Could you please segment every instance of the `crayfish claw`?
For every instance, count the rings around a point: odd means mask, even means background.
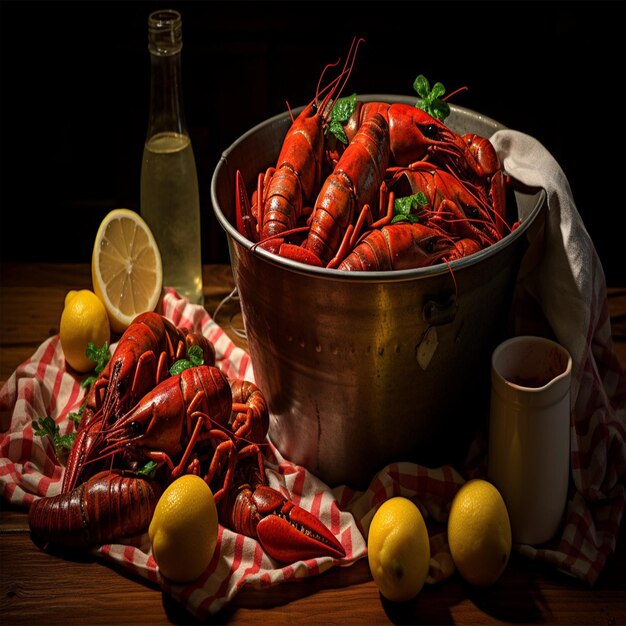
[[[345,555],[345,549],[328,528],[317,518],[309,512],[285,498],[275,490],[265,486],[259,486],[252,495],[261,515],[265,514],[256,527],[257,537],[265,552],[276,561],[287,562],[327,556],[342,559]],[[272,503],[272,513],[265,512],[259,503]]]
[[[235,485],[227,490],[218,505],[218,515],[222,523],[232,530],[258,540],[266,554],[277,561],[289,563],[301,560],[329,556],[336,558],[345,558],[345,549],[330,530],[315,516],[286,498],[278,491],[270,487],[262,480],[259,466],[252,458],[248,458],[235,469]]]

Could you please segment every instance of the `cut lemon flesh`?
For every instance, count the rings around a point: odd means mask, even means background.
[[[103,302],[107,311],[112,329],[119,333],[124,331],[138,314],[155,309],[161,295],[162,287],[162,270],[161,255],[151,230],[138,213],[127,209],[113,209],[103,220],[98,229],[94,244],[92,259],[92,279],[94,291]]]

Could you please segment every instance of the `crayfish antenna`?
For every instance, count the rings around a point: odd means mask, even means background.
[[[339,61],[333,64],[328,64],[323,71],[317,86],[315,102],[317,102],[325,93],[323,100],[319,106],[319,110],[325,113],[330,102],[334,97],[338,98],[344,89],[353,69],[359,45],[365,41],[362,37],[357,40],[355,36],[352,41],[343,67],[340,73],[324,87],[320,86],[324,75],[327,69],[338,65]]]
[[[237,169],[236,176],[236,224],[238,232],[253,242],[257,240],[256,233],[256,223],[252,211],[241,172]]]
[[[441,98],[445,101],[447,101],[458,93],[469,90],[467,86],[463,86],[458,88],[449,94]]]

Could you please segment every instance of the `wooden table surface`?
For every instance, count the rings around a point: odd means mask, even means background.
[[[393,605],[381,598],[371,578],[366,558],[347,568],[334,568],[319,576],[261,591],[243,589],[225,609],[215,616],[211,623],[387,624],[392,623],[447,624],[537,623],[542,624],[626,624],[626,551],[623,531],[616,552],[612,555],[595,586],[590,587],[551,568],[514,555],[496,587],[484,590],[471,589],[456,575],[440,584],[426,586],[414,601]],[[110,623],[191,624],[197,622],[183,608],[154,585],[119,568],[87,555],[83,558],[54,555],[40,551],[30,540],[26,511],[11,506],[0,500],[0,624],[62,624]],[[86,265],[0,263],[0,385],[48,337],[57,333],[65,295],[70,289],[91,288],[90,267]],[[234,286],[229,265],[204,267],[205,305],[211,315],[220,301],[228,295]],[[609,289],[609,301],[615,345],[622,362],[626,364],[626,289]],[[241,324],[237,301],[230,300],[219,312],[216,320],[237,344],[245,348],[245,342],[231,330]]]

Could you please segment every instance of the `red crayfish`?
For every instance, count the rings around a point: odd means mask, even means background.
[[[31,533],[48,543],[70,546],[88,546],[117,540],[144,532],[148,526],[162,488],[181,474],[192,473],[202,476],[212,488],[222,521],[233,530],[258,539],[269,556],[282,561],[328,555],[339,558],[345,555],[343,547],[330,531],[314,516],[288,500],[267,485],[262,451],[269,426],[267,406],[259,389],[250,381],[231,381],[214,365],[202,365],[189,368],[160,382],[124,414],[109,422],[95,421],[87,429],[93,429],[90,446],[80,448],[81,463],[86,466],[107,461],[111,469],[100,472],[59,495],[34,501],[29,513]],[[155,479],[147,480],[132,472],[148,460],[156,464]],[[86,477],[90,474],[76,471],[76,476]]]
[[[331,173],[312,190],[308,185],[306,194],[313,202],[312,209],[294,212],[275,229],[243,228],[243,224],[254,225],[262,216],[250,208],[264,195],[261,186],[253,193],[251,206],[240,171],[236,177],[236,209],[239,231],[257,246],[286,258],[321,267],[358,270],[387,270],[395,267],[412,268],[454,260],[478,251],[502,238],[509,228],[506,218],[506,179],[498,156],[488,139],[473,133],[460,135],[421,108],[402,103],[356,102],[354,111],[344,125],[347,146],[326,141],[320,153],[319,141],[324,135],[322,121],[315,125],[314,141],[303,144],[299,133],[300,117],[294,121],[283,142],[281,154],[291,154],[292,163],[298,161],[297,180],[318,180],[322,154]],[[395,199],[407,197],[407,184],[402,190],[397,181],[403,176],[409,180],[408,194],[416,194],[428,204],[410,219],[395,215]],[[367,236],[368,257],[365,263],[354,262],[357,247],[364,245]],[[331,111],[337,102],[330,100],[332,89],[321,104],[320,110]],[[354,45],[350,49],[351,64],[345,66],[341,76],[350,74],[356,52]],[[418,255],[414,247],[421,240],[428,242],[429,249]],[[317,146],[315,159],[309,157],[309,144]],[[391,249],[397,252],[393,263],[386,262]],[[308,116],[312,103],[302,112]],[[423,229],[415,229],[416,220]],[[282,193],[283,200],[291,194]]]
[[[29,523],[32,534],[51,544],[74,548],[81,548],[108,543],[141,534],[149,525],[161,491],[159,482],[138,476],[133,472],[117,470],[99,472],[69,492],[34,501],[29,511]]]
[[[311,213],[310,202],[319,189],[324,159],[324,134],[332,108],[330,104],[332,97],[341,92],[343,78],[349,75],[350,66],[360,42],[353,43],[346,63],[341,73],[324,88],[318,87],[316,96],[293,121],[282,147],[275,167],[270,167],[258,177],[257,189],[250,203],[245,192],[241,175],[237,174],[237,184],[241,191],[237,196],[238,229],[251,239],[275,237],[294,228],[297,220]]]
[[[135,404],[150,390],[169,375],[168,371],[175,361],[185,357],[189,349],[194,345],[201,347],[204,364],[215,364],[215,347],[202,335],[178,328],[163,316],[153,312],[146,312],[137,316],[122,335],[111,358],[90,389],[79,425],[78,432],[64,475],[62,491],[67,492],[86,479],[97,470],[93,465],[84,465],[91,447],[98,438],[100,430],[106,425],[112,423]]]

